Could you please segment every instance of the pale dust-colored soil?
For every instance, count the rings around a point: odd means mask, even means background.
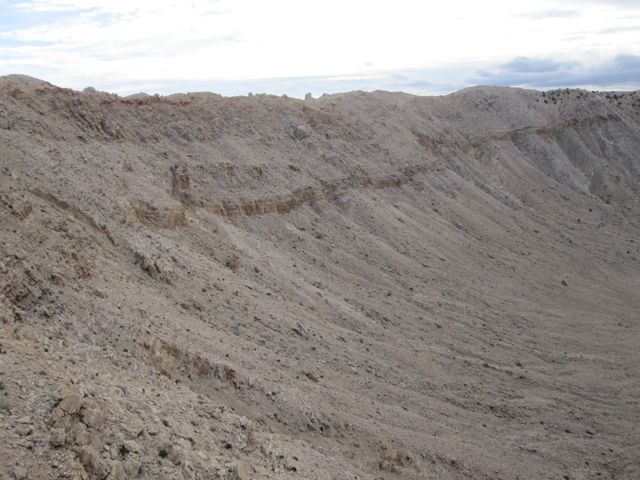
[[[273,96],[226,98],[206,93],[122,99],[105,93],[66,91],[27,77],[0,78],[0,478],[341,479],[640,479],[640,190],[640,94],[573,91],[542,92],[479,87],[435,99],[383,92],[336,95],[303,101]]]

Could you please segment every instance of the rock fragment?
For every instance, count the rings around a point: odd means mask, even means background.
[[[171,168],[172,176],[172,185],[173,195],[182,202],[188,201],[189,197],[188,191],[190,187],[190,181],[187,166],[185,163],[180,163],[175,165]]]
[[[120,461],[112,461],[107,479],[108,480],[127,480],[127,475],[123,466]]]
[[[300,141],[304,139],[310,137],[311,133],[308,128],[302,125],[292,125],[291,130],[291,134],[294,139]]]
[[[27,436],[32,434],[34,430],[33,426],[28,424],[24,424],[20,423],[15,429],[16,433],[21,436]]]
[[[311,372],[304,372],[305,376],[310,380],[316,383],[320,382],[319,381],[318,377],[313,373]]]
[[[196,472],[194,466],[190,463],[192,462],[185,461],[187,462],[183,462],[182,470],[181,471],[184,478],[188,480],[195,479],[196,477]]]
[[[132,440],[127,440],[123,442],[123,449],[126,449],[127,452],[139,453],[141,450],[140,446],[136,441]]]
[[[82,421],[86,426],[97,429],[101,429],[104,423],[105,419],[104,413],[100,409],[94,408],[84,409],[82,413]]]
[[[235,272],[239,269],[241,264],[239,259],[236,257],[234,257],[226,261],[226,266],[230,269]]]
[[[103,462],[95,450],[91,447],[85,446],[79,451],[78,456],[80,462],[89,474],[99,478],[105,478],[109,472],[107,470]]]
[[[233,480],[249,480],[252,478],[249,466],[245,462],[238,460],[231,470],[229,478]]]
[[[80,410],[83,400],[81,396],[75,393],[71,393],[63,398],[63,399],[58,406],[64,413],[68,415],[76,413]]]
[[[90,444],[91,438],[87,430],[85,425],[82,423],[78,423],[71,429],[71,436],[75,444],[79,446],[84,446]]]
[[[25,480],[29,477],[27,477],[28,473],[27,470],[19,466],[15,466],[12,472],[13,474],[13,478],[16,480]]]
[[[182,453],[178,447],[174,445],[171,445],[168,449],[167,451],[168,453],[167,457],[173,464],[178,465],[181,463],[182,459]]]
[[[135,477],[139,475],[142,464],[138,459],[134,458],[128,458],[123,465],[125,472],[129,477]]]
[[[52,447],[57,448],[64,446],[66,439],[65,431],[64,428],[59,427],[51,430],[50,434],[50,438],[49,442]]]

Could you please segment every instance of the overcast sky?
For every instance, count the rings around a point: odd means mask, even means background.
[[[154,93],[207,90],[229,95],[264,92],[297,96],[363,89],[399,90],[419,94],[446,93],[475,84],[511,85],[545,89],[557,87],[582,87],[592,89],[640,89],[640,0],[569,0],[552,2],[533,0],[361,0],[150,0],[0,0],[0,74],[21,73],[44,79],[58,85],[79,89],[89,86],[121,94],[143,91]]]

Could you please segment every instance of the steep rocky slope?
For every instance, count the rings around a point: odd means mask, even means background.
[[[264,95],[228,99],[209,93],[121,98],[96,91],[74,92],[23,76],[0,78],[0,430],[0,478],[226,478],[391,479],[640,478],[640,189],[640,94],[569,90],[546,92],[481,87],[433,98],[381,92],[334,95],[304,101]]]

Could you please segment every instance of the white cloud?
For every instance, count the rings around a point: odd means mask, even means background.
[[[564,9],[552,8],[554,9],[535,11],[525,13],[518,15],[521,17],[535,19],[565,18],[576,17],[580,16],[580,11],[576,9]]]
[[[145,1],[127,0],[23,0],[10,3],[13,12],[30,20],[14,28],[5,24],[0,34],[0,73],[45,73],[48,81],[78,88],[90,83],[99,88],[116,88],[120,85],[182,85],[257,79],[285,77],[325,79],[334,77],[392,79],[392,73],[402,71],[443,72],[452,65],[451,74],[458,74],[468,66],[499,64],[517,57],[548,58],[565,57],[569,52],[584,65],[623,53],[640,55],[640,44],[629,41],[633,29],[617,35],[597,35],[603,30],[621,27],[620,18],[640,14],[640,7],[632,2],[609,0],[567,0],[559,10],[556,2],[527,0],[516,2],[507,0],[427,2],[416,0],[377,1],[351,0],[298,1],[292,0]],[[459,77],[448,83],[456,84],[464,80]]]

